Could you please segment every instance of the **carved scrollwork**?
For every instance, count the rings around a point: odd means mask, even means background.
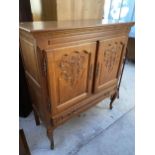
[[[120,50],[122,48],[120,43],[119,45],[116,41],[115,44],[111,44],[113,45],[109,44],[109,46],[105,49],[104,54],[104,59],[105,67],[106,67],[108,72],[111,72],[112,71],[115,64],[117,60],[118,50]]]
[[[82,75],[84,67],[85,56],[79,52],[77,51],[73,52],[72,53],[63,55],[60,61],[59,62],[59,66],[61,71],[60,75],[62,79],[63,79],[67,82],[72,86],[74,86],[77,82],[77,81]]]

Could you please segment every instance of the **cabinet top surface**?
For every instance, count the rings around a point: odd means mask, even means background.
[[[130,21],[114,20],[109,20],[104,19],[102,20],[87,20],[71,21],[46,21],[30,22],[21,22],[19,26],[20,30],[24,30],[28,32],[33,32],[44,31],[61,30],[68,29],[85,28],[101,26],[115,25],[124,24],[129,24],[131,26],[135,23]]]

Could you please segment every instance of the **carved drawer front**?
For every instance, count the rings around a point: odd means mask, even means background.
[[[94,65],[95,56],[96,42],[92,42],[94,43],[90,43],[74,46],[68,47],[52,50],[47,53],[48,67],[48,71],[51,94],[51,98],[53,107],[54,108],[59,111],[63,110],[63,109],[75,104],[77,102],[88,97],[91,93],[92,88],[92,84]]]
[[[101,40],[99,43],[99,47],[97,59],[96,66],[95,77],[96,75],[95,82],[95,92],[102,90],[112,85],[116,85],[118,81],[119,74],[119,70],[122,63],[122,58],[125,51],[126,41],[127,40],[126,37],[116,37],[118,38],[114,38],[105,40]]]

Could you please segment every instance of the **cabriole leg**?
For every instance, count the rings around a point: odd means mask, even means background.
[[[111,97],[110,108],[111,109],[114,107],[112,105],[117,96],[117,93],[116,93]]]
[[[50,147],[53,151],[54,147],[54,143],[53,134],[53,129],[52,128],[48,128],[47,131],[47,135],[50,141]]]
[[[39,117],[35,109],[33,107],[33,109],[35,120],[37,126],[41,124],[40,123]]]
[[[117,93],[117,97],[119,100],[119,87]]]

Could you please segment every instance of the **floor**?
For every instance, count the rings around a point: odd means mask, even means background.
[[[135,68],[133,62],[126,62],[125,68],[121,85],[120,94],[120,98],[115,101],[113,105],[113,109],[109,111],[109,99],[104,100],[92,108],[83,113],[79,116],[73,118],[61,126],[54,130],[55,149],[50,151],[50,144],[46,135],[46,131],[43,125],[37,126],[35,124],[33,113],[32,113],[26,118],[20,118],[20,128],[23,128],[25,133],[28,144],[32,155],[134,155],[135,148],[134,147],[134,138],[135,134],[134,117],[135,95]]]

